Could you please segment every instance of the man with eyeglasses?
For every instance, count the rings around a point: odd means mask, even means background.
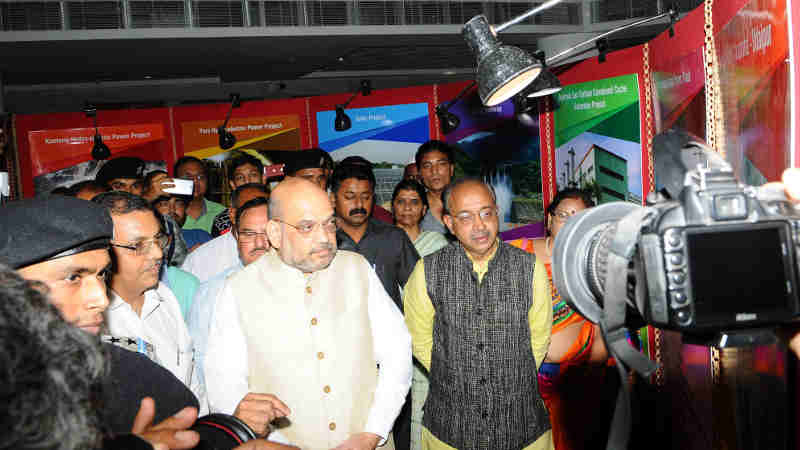
[[[114,238],[110,243],[113,250],[114,262],[109,286],[111,303],[105,313],[106,322],[111,335],[120,338],[129,338],[137,340],[140,346],[146,348],[155,361],[170,371],[195,394],[200,404],[201,416],[206,410],[205,389],[195,371],[194,347],[176,297],[167,285],[159,281],[163,252],[169,242],[152,208],[145,199],[125,192],[108,192],[95,197],[93,201],[107,208],[111,215],[114,226]]]
[[[277,185],[270,199],[267,233],[275,251],[269,252],[228,278],[218,298],[209,333],[205,369],[211,411],[235,414],[260,434],[269,434],[273,420],[276,429],[290,441],[308,450],[353,449],[374,450],[379,444],[393,450],[390,431],[411,384],[410,338],[400,312],[363,256],[350,251],[336,251],[336,221],[329,198],[318,186],[304,179],[291,177]]]
[[[235,221],[236,225],[231,232],[237,243],[239,259],[236,264],[203,283],[198,288],[187,318],[187,325],[195,346],[198,376],[204,381],[203,360],[207,346],[209,328],[216,300],[227,278],[232,274],[255,261],[270,250],[270,246],[266,231],[266,227],[268,220],[268,199],[261,197],[257,197],[248,201],[236,209]]]
[[[418,262],[404,291],[405,317],[412,336],[414,356],[429,370],[430,390],[425,405],[422,436],[423,448],[435,450],[482,448],[497,450],[533,450],[553,448],[548,412],[539,393],[536,373],[548,349],[552,318],[550,291],[544,266],[532,255],[498,240],[499,221],[495,194],[490,186],[478,179],[462,179],[450,185],[443,194],[443,217],[449,230],[458,240]]]
[[[442,214],[442,192],[450,185],[454,172],[455,150],[445,142],[437,140],[431,140],[422,144],[416,152],[415,159],[420,179],[426,188],[429,207],[427,212],[420,223],[421,231],[434,231],[447,235],[447,229],[443,223]]]
[[[189,254],[180,268],[195,275],[201,283],[209,280],[229,268],[240,264],[236,238],[230,233],[226,233],[213,239],[198,247]],[[269,189],[265,184],[249,183],[236,188],[231,196],[230,216],[234,226],[238,207],[255,198],[269,198]]]
[[[205,198],[208,186],[208,171],[204,162],[196,157],[190,156],[183,156],[174,164],[173,173],[176,178],[192,180],[194,184],[193,197],[186,209],[187,218],[182,228],[187,229],[201,229],[211,234],[214,218],[225,210],[225,206]]]

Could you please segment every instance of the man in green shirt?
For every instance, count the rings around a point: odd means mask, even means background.
[[[207,168],[204,162],[196,157],[188,156],[184,156],[175,163],[173,173],[176,178],[191,180],[194,182],[194,190],[192,199],[186,209],[186,220],[182,228],[185,229],[200,229],[210,233],[214,218],[226,209],[224,205],[205,199],[205,195],[208,187],[208,173]]]

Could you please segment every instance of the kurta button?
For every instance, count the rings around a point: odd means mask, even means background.
[[[309,294],[313,293],[312,292],[312,290],[311,286],[307,286],[306,288],[306,292]]]
[[[324,357],[324,353],[322,352],[318,352],[317,355],[318,359],[322,360]]]
[[[330,393],[331,391],[331,390],[330,386],[326,385],[325,387],[324,385],[323,391],[326,393]]]
[[[312,318],[311,321],[311,325],[313,326],[317,325],[318,321],[317,318]]]
[[[329,425],[329,429],[332,431],[334,431],[336,429],[336,425],[335,422],[331,422]]]

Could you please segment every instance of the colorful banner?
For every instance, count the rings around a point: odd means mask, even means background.
[[[316,114],[319,147],[329,152],[335,161],[339,161],[349,156],[362,156],[373,163],[378,184],[376,188],[377,203],[386,207],[390,201],[393,188],[402,178],[403,169],[413,158],[419,145],[430,139],[429,107],[427,103],[415,103],[363,108],[345,109],[346,114],[351,118],[351,128],[342,132],[334,130],[335,110],[321,111]]]
[[[783,170],[790,162],[790,98],[788,89],[790,68],[788,63],[789,50],[787,6],[785,0],[751,0],[714,36],[719,57],[720,91],[722,96],[725,132],[725,153],[740,179],[747,184],[757,185],[772,180],[778,180]]]
[[[218,128],[221,124],[220,120],[185,122],[181,123],[184,154],[201,158],[209,158],[221,153],[226,153],[234,149],[244,148],[258,150],[298,150],[299,135],[293,138],[286,135],[291,134],[298,134],[299,126],[299,118],[295,115],[279,115],[277,116],[232,118],[228,123],[226,130],[234,134],[236,138],[236,143],[233,148],[224,150],[219,147],[219,139]],[[291,148],[286,148],[284,141],[289,141]]]
[[[641,156],[639,88],[637,74],[632,74],[565,86],[556,96],[559,106],[554,115],[555,143],[556,147],[555,168],[557,190],[571,187],[591,190],[599,204],[614,201],[628,201],[640,204],[642,200]]]
[[[669,129],[675,126],[686,130],[701,138],[705,138],[704,128],[705,122],[705,95],[704,97],[705,77],[703,59],[703,47],[699,46],[696,50],[681,57],[662,60],[660,55],[655,55],[659,63],[654,63],[655,98],[654,103],[655,122],[656,132]]]
[[[94,144],[95,128],[73,128],[69,129],[41,130],[28,132],[28,141],[30,148],[33,177],[65,168],[86,160],[91,157],[91,151]],[[131,148],[164,139],[164,129],[161,123],[149,123],[115,126],[106,126],[97,128],[104,141],[111,151],[113,155]]]

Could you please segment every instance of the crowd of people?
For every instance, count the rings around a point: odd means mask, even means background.
[[[373,165],[362,157],[349,157],[336,164],[320,149],[301,150],[284,169],[285,178],[271,189],[260,159],[245,155],[229,164],[230,207],[206,199],[210,174],[202,159],[181,157],[171,170],[144,173],[145,163],[137,158],[114,158],[103,165],[94,180],[80,183],[59,194],[9,203],[0,215],[0,230],[15,230],[0,241],[0,336],[5,346],[0,367],[0,398],[7,406],[2,422],[8,424],[0,448],[194,448],[200,437],[188,429],[199,415],[222,413],[237,417],[262,438],[242,445],[241,449],[489,449],[496,450],[597,448],[605,443],[604,419],[611,416],[610,396],[590,396],[610,389],[603,376],[610,362],[597,326],[583,319],[562,300],[550,281],[552,241],[569,217],[594,205],[588,193],[573,189],[560,192],[545,210],[546,238],[501,241],[494,189],[478,178],[454,179],[454,149],[442,141],[425,142],[393,191],[390,212],[376,205]],[[193,180],[193,195],[170,194],[175,179]],[[568,393],[584,388],[577,404]]]

